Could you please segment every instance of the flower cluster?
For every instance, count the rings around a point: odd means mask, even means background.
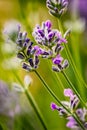
[[[76,113],[80,120],[83,124],[86,130],[87,126],[87,122],[86,120],[87,114],[87,110],[85,108],[81,109],[83,108],[78,108],[79,102],[79,101],[78,97],[74,94],[72,90],[68,88],[69,89],[65,89],[64,91],[64,95],[67,97],[69,97],[69,101],[62,101],[62,104],[67,107],[67,110],[68,108],[71,112],[72,113]],[[76,129],[75,128],[79,130],[80,130],[80,126],[79,125],[71,114],[70,116],[70,112],[69,114],[63,107],[58,106],[54,103],[51,103],[51,109],[53,110],[57,110],[59,113],[59,115],[66,117],[67,121],[68,119],[68,124],[67,122],[66,126],[72,129]]]
[[[52,30],[52,25],[50,20],[48,20],[44,22],[43,21],[42,26],[36,25],[36,27],[34,29],[32,34],[35,40],[37,45],[33,45],[35,44],[27,37],[27,32],[21,32],[21,27],[22,26],[18,25],[18,30],[16,34],[16,40],[15,40],[17,47],[17,57],[22,60],[22,67],[27,70],[30,71],[32,71],[38,68],[39,62],[39,57],[50,59],[51,59],[51,60],[55,66],[52,67],[53,71],[54,71],[58,72],[62,70],[68,66],[68,61],[63,59],[61,56],[60,52],[62,51],[64,47],[63,47],[62,43],[67,43],[67,40],[63,37],[62,36],[61,32],[59,30],[53,29]]]
[[[20,30],[20,26],[18,29],[18,36],[16,41],[18,52],[17,53],[17,57],[21,59],[22,59],[23,64],[22,67],[27,70],[30,71],[31,71],[37,68],[39,64],[39,57],[38,57],[40,53],[40,48],[37,46],[32,45],[35,43],[31,42],[32,41],[28,38],[27,37],[27,33],[25,32],[22,33]]]
[[[43,22],[41,27],[38,25],[36,25],[32,34],[34,36],[35,40],[36,41],[39,46],[40,44],[40,46],[45,53],[43,53],[41,52],[42,57],[44,58],[48,58],[52,59],[53,64],[54,64],[56,65],[52,67],[54,71],[58,72],[67,67],[68,66],[68,62],[67,60],[63,60],[63,58],[62,58],[60,53],[63,49],[63,47],[62,43],[67,43],[67,41],[64,37],[63,39],[61,32],[58,30],[52,29],[52,25],[50,21],[50,20],[45,21],[47,22]]]
[[[56,17],[60,18],[59,17],[63,14],[64,14],[65,10],[66,11],[68,4],[68,0],[47,0],[46,4],[47,2],[47,8],[48,8],[50,13]]]

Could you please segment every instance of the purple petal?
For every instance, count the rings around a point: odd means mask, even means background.
[[[71,98],[72,96],[73,98],[73,94],[74,95],[72,90],[68,88],[69,89],[64,89],[64,95]]]
[[[56,58],[53,58],[53,63],[59,65],[62,61],[63,59],[60,55],[59,53]]]
[[[52,25],[50,20],[48,20],[45,22],[45,26],[49,29],[50,29]]]
[[[55,103],[51,103],[51,109],[54,110],[58,109],[59,108]]]

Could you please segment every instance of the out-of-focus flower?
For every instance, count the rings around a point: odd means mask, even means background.
[[[18,29],[17,35],[16,42],[15,42],[17,47],[17,51],[16,54],[17,52],[17,56],[20,60],[21,58],[22,63],[22,67],[26,70],[28,71],[32,71],[38,67],[39,62],[39,58],[37,54],[37,48],[36,50],[33,44],[33,42],[31,42],[31,41],[27,36],[27,32],[23,32],[23,34],[20,29],[21,29],[19,24]]]
[[[15,69],[18,68],[19,64],[20,66],[21,60],[15,57],[10,57],[12,58],[4,59],[2,63],[2,67],[7,70]]]
[[[70,28],[73,32],[81,33],[85,30],[86,24],[85,20],[80,18],[78,20],[70,21],[68,21],[64,22],[64,25],[66,29]]]
[[[26,75],[25,74],[24,81],[24,86],[22,86],[19,84],[14,82],[13,84],[12,82],[13,89],[17,91],[18,92],[25,92],[25,90],[27,90],[32,82],[32,78],[30,76]]]
[[[67,9],[68,4],[68,0],[47,0],[46,3],[47,7],[49,10],[50,14],[54,15],[56,17],[60,18],[62,14],[63,16],[64,13]]]
[[[81,17],[85,18],[87,22],[87,0],[79,0],[78,3],[79,12]]]
[[[71,0],[70,3],[69,11],[72,13],[72,17],[73,15],[75,19],[76,18],[78,14],[81,18],[82,19],[85,21],[86,25],[87,28],[87,6],[86,6],[87,4],[87,0]],[[78,20],[77,19],[77,21],[78,21]]]
[[[8,36],[8,40],[10,40],[14,42],[16,41],[18,30],[17,25],[19,25],[19,22],[15,20],[11,19],[13,20],[7,21],[4,25],[4,29],[3,34],[5,34],[7,35],[4,35],[4,39],[5,37],[6,36],[6,40]],[[8,42],[8,41],[7,40],[7,42]]]
[[[0,81],[0,107],[1,105],[0,110],[0,114],[9,116],[10,117],[14,117],[14,115],[20,112],[20,110],[19,99],[18,101],[19,97],[18,94],[12,90],[9,89],[7,84],[3,81]]]
[[[78,1],[74,0],[69,2],[72,4],[70,5],[72,6],[70,6],[73,12],[74,12],[74,9],[76,13],[80,13],[78,14],[87,21],[87,6],[86,6],[87,4],[87,0],[76,0]]]

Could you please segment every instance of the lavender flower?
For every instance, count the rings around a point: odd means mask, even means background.
[[[65,44],[67,42],[66,39],[63,38],[61,34],[62,33],[57,30],[55,30],[51,28],[52,26],[51,21],[49,20],[45,21],[47,22],[43,22],[41,28],[39,25],[35,25],[37,26],[35,27],[33,33],[32,34],[34,37],[37,43],[41,45],[45,46],[49,48],[52,48],[53,46],[58,44],[59,45],[64,42]]]
[[[52,59],[53,64],[54,64],[56,65],[52,67],[53,70],[57,72],[58,72],[66,68],[67,68],[68,64],[68,61],[67,60],[63,60],[63,59],[60,54],[60,51],[62,51],[64,47],[63,47],[62,43],[67,43],[67,40],[66,39],[62,37],[61,32],[60,32],[57,30],[55,30],[51,28],[52,26],[51,21],[47,20],[46,22],[43,22],[41,28],[38,24],[35,28],[32,34],[34,37],[36,41],[40,46],[41,48],[39,49],[37,48],[38,51],[37,51],[39,54],[39,51],[42,56],[42,58],[48,58]]]
[[[53,71],[59,72],[68,67],[69,65],[68,60],[64,59],[63,60],[63,56],[62,58],[60,54],[59,54],[54,58],[52,60],[55,65],[56,66],[53,65],[52,67]]]
[[[17,57],[21,59],[22,61],[22,68],[28,71],[32,71],[38,67],[39,63],[39,55],[43,54],[42,53],[42,49],[41,51],[40,47],[32,45],[34,44],[27,36],[27,32],[23,32],[23,34],[20,30],[20,26],[18,26],[18,36],[16,41],[17,47]]]
[[[80,120],[83,124],[85,129],[87,129],[87,123],[86,119],[87,115],[87,111],[84,107],[83,109],[80,108],[76,110],[76,114],[77,114]],[[69,120],[67,124],[65,125],[68,127],[72,129],[73,129],[77,128],[75,129],[81,130],[81,129],[78,124],[72,116],[71,116],[67,118]]]
[[[62,14],[63,16],[64,13],[67,9],[68,4],[68,0],[47,0],[46,3],[47,7],[49,10],[50,14],[54,15],[56,17],[60,18]]]
[[[87,115],[87,110],[85,108],[81,109],[83,108],[78,108],[79,101],[78,97],[74,94],[72,90],[68,88],[69,89],[65,89],[64,91],[64,95],[67,97],[69,97],[69,101],[62,101],[61,103],[65,106],[67,106],[65,107],[71,111],[71,112],[72,113],[72,112],[75,113],[83,124],[84,128],[87,129],[87,123],[86,119]],[[68,124],[67,122],[66,126],[72,129],[82,130],[81,129],[79,125],[72,115],[72,114],[69,113],[62,107],[61,106],[57,106],[55,103],[51,103],[51,109],[53,110],[57,110],[61,116],[66,117],[67,121],[68,119]]]
[[[74,118],[71,116],[67,118],[69,120],[67,124],[65,125],[69,128],[74,129],[78,127],[78,125]]]

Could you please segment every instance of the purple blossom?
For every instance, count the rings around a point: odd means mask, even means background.
[[[77,124],[78,125],[74,118],[71,116],[67,118],[69,120],[67,124],[66,125],[67,127],[73,129],[77,128]]]
[[[59,108],[55,103],[51,103],[51,109],[53,110],[57,110]]]
[[[18,27],[18,36],[16,41],[18,50],[17,55],[17,57],[21,59],[22,61],[22,68],[28,71],[32,71],[38,67],[39,63],[39,54],[40,56],[43,52],[44,54],[44,50],[43,50],[38,46],[34,46],[34,44],[27,36],[27,32],[21,32],[20,27]]]
[[[74,96],[73,92],[69,87],[68,89],[64,89],[64,95],[71,98]]]
[[[34,47],[35,52],[36,50],[35,55],[37,55],[38,56],[43,54],[44,52],[44,50],[38,46],[37,45],[35,46]]]
[[[59,54],[54,58],[52,60],[54,65],[55,63],[55,66],[52,66],[53,71],[59,72],[62,71],[62,70],[67,68],[69,64],[68,65],[68,60],[65,59],[64,61],[63,56],[62,58],[60,54]]]
[[[54,64],[59,65],[60,65],[63,59],[60,55],[59,53],[55,58],[52,59],[54,60],[52,60]]]
[[[51,103],[51,109],[53,110],[57,110],[59,113],[59,115],[63,115],[63,116],[67,115],[66,109],[65,111],[64,108],[58,106],[54,103]]]
[[[60,51],[62,51],[64,47],[63,48],[62,43],[67,43],[67,40],[64,38],[62,36],[61,32],[60,32],[57,30],[55,30],[51,28],[52,26],[51,22],[52,21],[48,20],[44,22],[43,21],[41,28],[38,24],[35,28],[32,34],[34,37],[36,41],[40,46],[40,47],[35,46],[36,54],[37,55],[42,57],[43,58],[47,58],[51,59],[54,65],[57,65],[57,67],[55,66],[52,67],[53,70],[57,72],[59,72],[64,69],[67,68],[68,64],[68,61],[67,60],[63,60],[63,59],[60,54]]]
[[[65,96],[70,98],[70,106],[71,110],[76,108],[78,106],[79,100],[78,98],[69,87],[68,89],[64,89],[64,94]]]
[[[87,111],[84,107],[83,109],[81,108],[80,108],[76,110],[76,114],[77,114],[80,120],[83,124],[86,129],[87,127],[86,117],[87,115]],[[66,118],[69,120],[67,124],[66,125],[68,128],[75,129],[75,128],[79,130],[80,130],[80,127],[76,121],[71,115],[70,117]]]
[[[43,22],[41,28],[38,24],[34,29],[34,30],[32,34],[34,37],[37,43],[41,45],[46,46],[49,48],[55,46],[53,45],[64,43],[62,42],[66,43],[67,42],[66,39],[63,38],[61,34],[62,33],[57,30],[55,30],[51,29],[51,27],[52,25],[50,20],[45,21],[47,22]]]
[[[78,105],[79,101],[77,97],[73,92],[72,90],[68,88],[69,89],[65,89],[64,91],[64,95],[70,98],[70,100],[68,101],[63,101],[61,102],[65,107],[71,111],[71,113],[73,112],[73,115],[75,112],[75,115],[76,113],[79,119],[82,123],[85,129],[86,127],[87,129],[87,123],[86,119],[87,115],[87,110],[85,108],[81,109],[83,108],[78,108]],[[61,106],[57,106],[55,103],[51,103],[51,109],[53,110],[57,110],[61,116],[66,117],[66,118],[68,121],[66,125],[68,128],[81,130],[81,129],[78,123],[72,115],[72,114],[69,113],[62,107]]]

